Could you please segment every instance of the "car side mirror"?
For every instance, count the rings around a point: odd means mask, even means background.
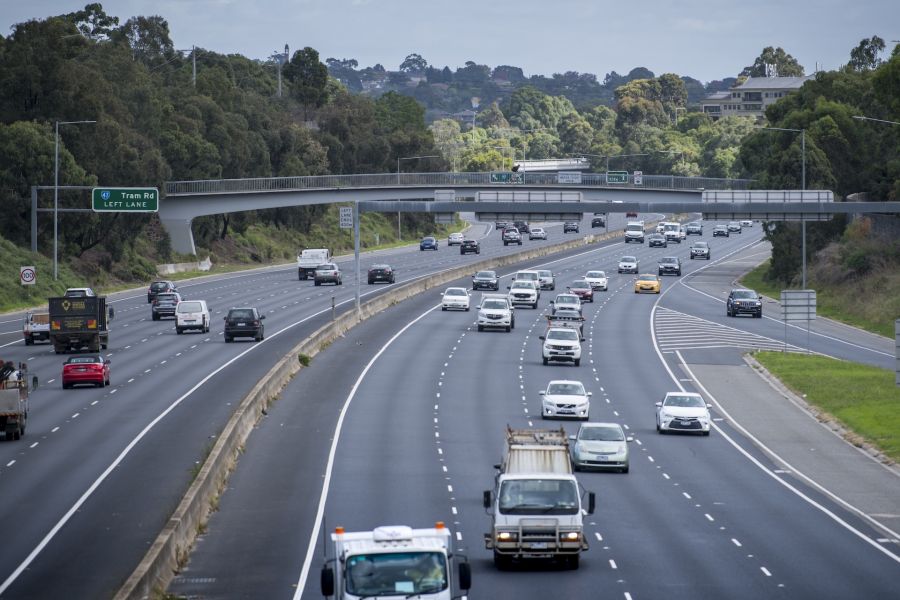
[[[656,402],[655,405],[656,407],[660,407],[662,406],[662,402]]]
[[[223,320],[227,321],[227,316],[226,316],[222,318],[224,319]]]
[[[760,301],[762,301],[763,297],[760,295],[759,294],[757,299]]]
[[[569,434],[568,439],[575,441],[573,440],[576,440],[576,435],[570,435]]]
[[[587,396],[590,397],[592,396],[592,392],[587,392]]]
[[[485,490],[483,493],[483,507],[487,509],[491,507],[492,503],[492,492],[489,490]]]
[[[544,340],[546,339],[545,336],[539,336],[539,340]]]
[[[459,585],[460,589],[467,591],[471,588],[471,569],[468,562],[462,562],[458,564],[458,571]]]
[[[581,343],[582,342],[586,341],[586,338],[582,337],[580,339]]]
[[[588,497],[588,507],[587,512],[589,515],[595,512],[596,503],[595,492],[589,492]]]
[[[260,318],[260,320],[264,320],[266,317],[265,315],[261,315]]]
[[[707,409],[711,409],[712,408],[712,404],[708,403],[706,405]]]
[[[543,395],[542,396],[546,394],[546,391],[542,390],[540,392],[539,390],[539,395]]]
[[[477,305],[476,308],[477,309],[481,310],[479,309],[481,309],[481,305]]]

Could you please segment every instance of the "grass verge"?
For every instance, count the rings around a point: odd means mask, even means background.
[[[900,389],[895,384],[895,373],[889,370],[847,361],[842,361],[820,356],[772,352],[758,352],[753,355],[762,365],[794,392],[804,397],[807,402],[838,421],[854,434],[849,440],[856,445],[861,445],[863,441],[877,448],[894,461],[900,461]]]
[[[811,281],[809,287],[817,291],[817,315],[825,317],[887,337],[894,338],[894,319],[898,317],[898,298],[897,293],[900,289],[900,277],[888,277],[873,274],[851,285],[830,286]],[[769,265],[768,260],[740,278],[740,284],[778,301],[783,286],[779,283],[766,280]]]

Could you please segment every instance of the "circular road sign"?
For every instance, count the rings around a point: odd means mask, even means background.
[[[23,285],[29,285],[35,283],[36,277],[35,268],[31,266],[20,267],[20,280]]]

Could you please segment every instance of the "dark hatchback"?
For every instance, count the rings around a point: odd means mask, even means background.
[[[480,254],[480,245],[478,241],[470,239],[464,239],[460,246],[460,254],[462,255],[472,253]]]
[[[682,267],[681,260],[677,257],[662,257],[658,263],[658,275],[668,275],[670,274],[680,276],[682,273]]]
[[[429,250],[438,250],[438,243],[435,237],[428,236],[422,239],[420,243],[420,251]]]
[[[264,324],[261,322],[265,319],[265,315],[261,315],[257,309],[252,307],[245,307],[241,308],[232,308],[224,318],[225,323],[224,336],[224,341],[228,343],[232,342],[235,337],[252,337],[256,341],[260,341],[264,339]]]
[[[148,303],[152,303],[156,296],[161,293],[174,292],[178,291],[176,284],[171,281],[153,281],[148,288]]]
[[[649,247],[662,247],[667,248],[667,241],[666,237],[661,234],[652,234],[647,237]]]
[[[164,317],[175,317],[176,310],[178,305],[183,299],[179,293],[175,292],[158,293],[151,304],[152,320],[156,321]]]
[[[594,216],[591,220],[591,227],[593,228],[602,227],[606,227],[606,222],[604,216]]]
[[[390,265],[384,264],[375,264],[368,269],[367,280],[370,285],[380,281],[390,283],[395,283],[395,276],[394,271]]]

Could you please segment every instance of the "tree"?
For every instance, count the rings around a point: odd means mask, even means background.
[[[318,52],[309,46],[295,52],[290,61],[283,69],[283,74],[286,80],[291,83],[291,96],[297,100],[304,108],[304,118],[307,119],[309,109],[322,107],[327,99],[327,91],[328,74],[327,67],[320,62]]]
[[[74,12],[67,15],[68,19],[72,21],[83,35],[88,38],[95,40],[103,40],[108,39],[111,33],[118,25],[119,21],[118,17],[110,16],[105,13],[100,3],[92,3],[85,6],[83,10]]]
[[[739,76],[750,77],[766,77],[770,75],[767,69],[767,65],[774,65],[778,76],[786,77],[791,76],[804,76],[804,69],[795,58],[785,52],[781,47],[775,48],[770,46],[763,49],[762,53],[756,59],[752,65],[746,67],[740,72]]]
[[[122,27],[120,31],[125,38],[132,51],[134,58],[148,64],[159,65],[172,57],[174,53],[174,46],[170,36],[168,22],[160,16],[142,17],[144,16],[130,18]]]
[[[427,61],[419,54],[414,53],[408,55],[400,65],[399,70],[405,73],[414,74],[420,74],[424,72],[428,66]]]
[[[502,65],[494,68],[491,74],[491,78],[496,81],[507,81],[513,83],[520,83],[526,80],[521,68],[507,65]]]
[[[859,45],[851,50],[848,66],[851,70],[860,71],[874,70],[882,63],[878,56],[885,48],[885,44],[884,40],[876,35],[871,38],[866,38],[860,41]]]
[[[496,101],[491,103],[488,107],[480,112],[477,119],[484,128],[509,128],[510,124],[509,123],[500,109]]]
[[[593,129],[588,121],[583,117],[577,113],[570,113],[563,116],[558,127],[561,146],[563,151],[567,153],[572,153],[585,152],[589,151],[594,137]]]

